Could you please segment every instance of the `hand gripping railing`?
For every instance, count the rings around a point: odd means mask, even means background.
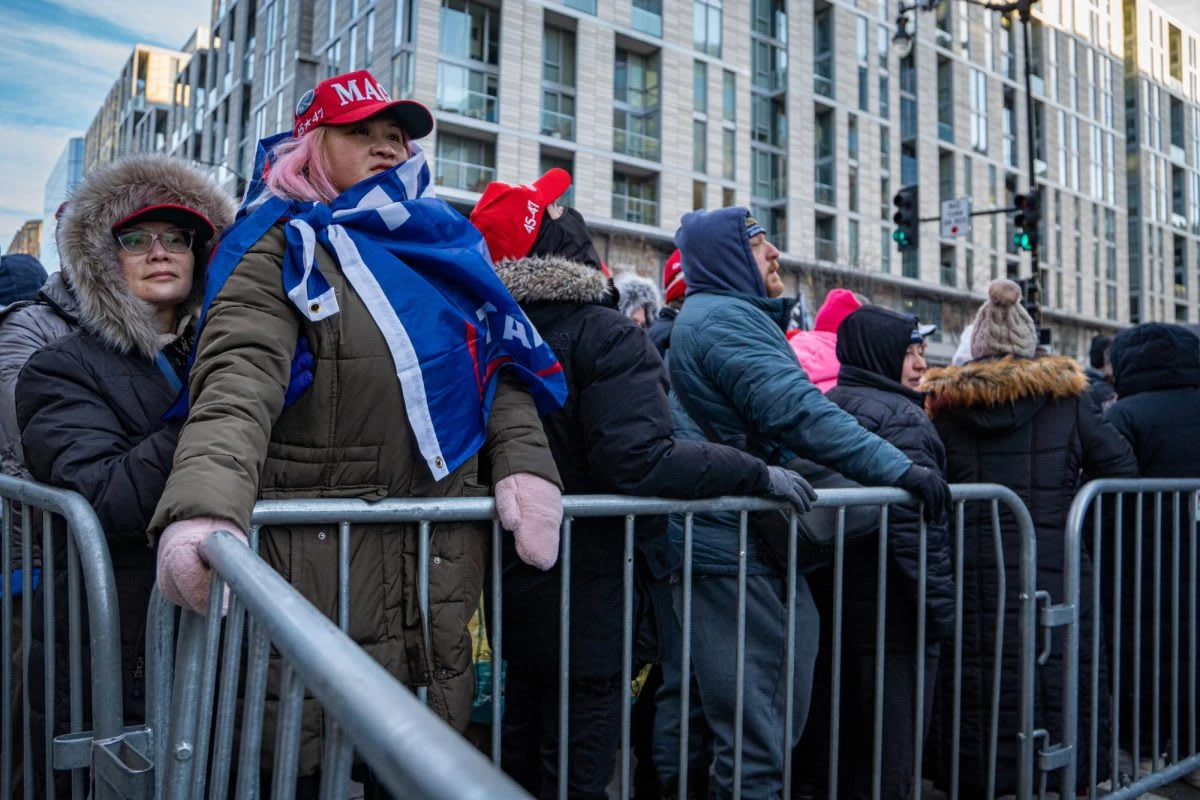
[[[1085,784],[1091,797],[1132,798],[1200,769],[1200,748],[1197,741],[1197,640],[1200,636],[1197,612],[1198,555],[1197,504],[1200,499],[1200,479],[1115,479],[1092,481],[1080,489],[1070,510],[1065,540],[1065,605],[1078,618],[1081,601],[1083,556],[1087,551],[1093,563],[1091,641],[1081,642],[1079,621],[1068,627],[1066,639],[1064,729],[1063,787],[1076,785],[1081,754],[1089,756]],[[1080,653],[1085,648],[1091,659],[1090,691],[1083,699],[1093,721],[1106,709],[1111,719],[1106,727],[1093,724],[1084,741],[1078,736]],[[1104,662],[1110,667],[1111,693],[1101,694],[1099,667]],[[1109,744],[1108,779],[1100,769],[1101,743]],[[1144,611],[1153,619],[1148,632],[1141,627]],[[1150,709],[1143,708],[1143,688],[1149,688]],[[1143,669],[1143,653],[1150,650],[1150,670]],[[1131,655],[1131,675],[1124,674],[1125,658]],[[1088,523],[1093,531],[1090,546],[1085,537]],[[1180,713],[1186,713],[1185,730],[1180,731]],[[1122,588],[1132,591],[1128,608]],[[1163,628],[1167,620],[1171,626],[1165,638]],[[1132,513],[1132,530],[1124,523]],[[1131,759],[1122,764],[1123,749]]]
[[[40,598],[43,605],[45,653],[44,674],[46,723],[44,764],[34,765],[29,730],[30,705],[27,681],[22,695],[25,730],[23,754],[25,798],[32,798],[32,772],[40,770],[48,788],[54,786],[54,770],[72,770],[72,795],[77,798],[85,796],[86,767],[92,767],[92,796],[100,800],[111,797],[148,797],[151,766],[145,755],[149,748],[145,728],[124,728],[119,615],[114,575],[104,533],[91,506],[76,493],[12,477],[0,475],[0,504],[3,508],[3,540],[0,547],[2,586],[12,586],[13,501],[21,503],[23,542],[20,566],[25,577],[32,575],[31,509],[42,510],[41,590],[35,594],[26,588],[23,598]],[[55,711],[55,572],[52,515],[58,515],[66,522],[68,562],[69,733],[51,741]],[[0,796],[12,797],[13,768],[12,715],[12,593],[4,591],[2,601],[2,699],[3,753],[0,768]],[[81,573],[88,611],[92,716],[93,731],[83,731],[82,651],[80,578]],[[24,671],[28,676],[33,601],[22,603]]]
[[[327,722],[320,790],[322,798],[344,797],[354,750],[364,758],[376,778],[398,797],[487,799],[524,798],[526,794],[424,705],[265,562],[231,534],[218,531],[200,547],[214,574],[207,618],[186,611],[182,613],[169,733],[165,743],[166,775],[160,796],[174,798],[203,797],[213,694],[216,687],[223,585],[231,588],[213,746],[212,796],[227,796],[243,617],[249,616],[249,657],[243,709],[243,727],[236,788],[238,798],[256,796],[259,789],[258,751],[265,695],[268,656],[273,646],[283,659],[272,788],[273,797],[293,796],[299,755],[301,712],[306,691],[322,704]],[[159,677],[151,677],[152,685],[162,687]]]

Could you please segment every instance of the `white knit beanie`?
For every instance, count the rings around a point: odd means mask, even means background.
[[[1036,327],[1031,317],[1020,303],[1022,294],[1021,287],[1012,280],[1001,280],[991,281],[988,291],[988,299],[980,308],[973,323],[974,329],[971,338],[971,352],[974,359],[992,356],[1013,355],[1029,358],[1035,356],[1038,340]]]

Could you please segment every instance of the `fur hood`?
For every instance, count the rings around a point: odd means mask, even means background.
[[[614,279],[614,284],[618,292],[618,310],[625,316],[629,316],[637,307],[645,307],[646,323],[651,323],[657,319],[659,309],[662,304],[661,295],[656,285],[649,279],[632,272],[621,272]]]
[[[176,203],[196,209],[212,222],[218,234],[233,220],[235,203],[203,173],[180,160],[159,156],[132,156],[93,170],[74,192],[58,227],[62,267],[78,299],[80,323],[120,352],[136,351],[152,359],[160,347],[151,305],[133,296],[123,277],[111,230],[112,225],[146,206],[163,203]],[[197,304],[203,295],[204,271],[213,242],[195,248],[193,288],[188,303]]]
[[[1082,395],[1087,390],[1088,382],[1081,366],[1073,359],[1063,356],[1046,356],[1033,359],[1006,356],[1002,358],[974,361],[962,366],[931,369],[922,377],[921,390],[926,393],[925,408],[931,419],[942,410],[1010,406],[1024,400],[1055,400]]]
[[[520,259],[503,261],[496,265],[496,272],[516,301],[521,304],[544,302],[575,303],[614,305],[616,294],[610,281],[601,271],[583,264],[551,256],[532,256]]]

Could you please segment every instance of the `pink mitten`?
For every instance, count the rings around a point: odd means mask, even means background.
[[[203,615],[208,613],[211,571],[199,553],[199,545],[217,530],[226,530],[248,543],[246,535],[232,521],[216,518],[196,518],[170,523],[162,533],[158,542],[157,579],[160,592],[168,601]],[[229,601],[229,587],[225,586],[221,615],[227,612]]]
[[[523,562],[543,570],[549,570],[557,561],[559,545],[559,530],[563,516],[561,492],[553,483],[530,473],[514,473],[495,484],[496,507],[502,525],[514,534],[517,553]]]

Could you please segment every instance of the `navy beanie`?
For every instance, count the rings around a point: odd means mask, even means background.
[[[17,302],[34,298],[49,277],[43,266],[35,257],[25,254],[0,255],[0,306],[4,306]]]

